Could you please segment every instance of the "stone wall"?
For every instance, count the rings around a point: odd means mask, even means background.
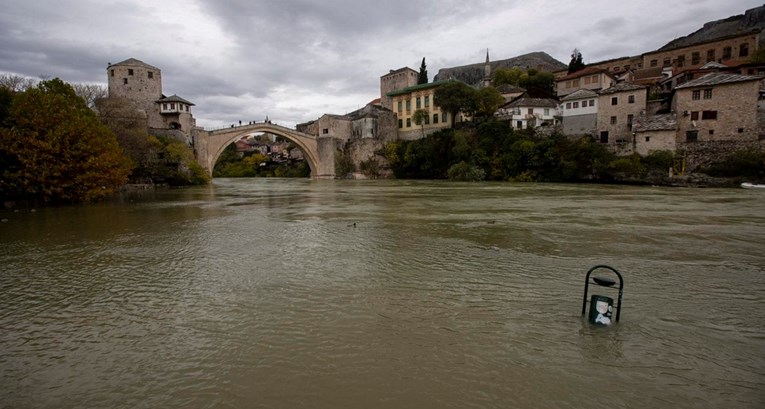
[[[594,135],[597,124],[597,114],[587,114],[583,115],[567,116],[563,117],[561,128],[564,134],[571,136]]]
[[[713,163],[722,160],[731,154],[737,151],[749,149],[758,149],[765,152],[765,143],[762,141],[753,141],[733,140],[719,141],[710,141],[682,142],[677,144],[677,152],[685,155],[685,169],[686,173],[696,172]]]
[[[608,92],[599,96],[598,104],[599,110],[597,116],[597,132],[596,139],[599,140],[603,132],[608,132],[608,143],[610,147],[615,148],[620,144],[628,143],[632,143],[632,128],[629,119],[631,115],[633,121],[646,109],[647,101],[647,88],[628,90],[620,92]],[[634,97],[634,102],[629,102],[630,96]],[[612,98],[616,98],[616,104],[613,103]],[[612,118],[616,118],[613,122]]]
[[[149,128],[160,128],[165,125],[159,112],[159,107],[155,102],[162,97],[162,89],[161,72],[158,68],[150,66],[137,60],[129,60],[119,64],[110,65],[107,70],[109,98],[122,98],[135,101],[146,114]]]
[[[674,97],[673,105],[678,115],[678,141],[686,141],[689,131],[697,132],[697,141],[737,140],[746,141],[757,141],[759,132],[759,126],[757,122],[757,104],[759,89],[759,81],[744,81],[733,83],[677,89]],[[716,119],[704,119],[703,111],[716,112]],[[712,98],[704,98],[704,94],[707,89],[712,89]],[[700,96],[698,100],[693,100],[693,91],[700,91]],[[699,116],[694,120],[694,112]]]

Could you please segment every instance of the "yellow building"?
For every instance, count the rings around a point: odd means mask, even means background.
[[[447,80],[411,86],[387,93],[387,96],[392,98],[392,109],[397,118],[398,138],[408,140],[417,139],[441,129],[451,127],[451,115],[441,110],[434,102],[435,91],[438,87],[451,81]],[[413,116],[416,110],[425,110],[428,114],[422,124],[416,125]]]

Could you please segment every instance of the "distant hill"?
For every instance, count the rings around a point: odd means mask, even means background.
[[[723,19],[705,23],[702,28],[688,35],[671,41],[659,49],[659,51],[664,51],[693,45],[754,31],[765,29],[765,5],[745,11],[745,14],[733,16]]]
[[[507,59],[490,62],[492,72],[500,68],[510,68],[517,67],[523,69],[533,68],[544,71],[553,72],[567,69],[568,65],[557,60],[544,52],[533,52],[527,54]],[[484,75],[484,62],[479,63],[456,67],[440,69],[433,79],[434,82],[439,80],[456,79],[471,85],[476,86],[480,83]]]

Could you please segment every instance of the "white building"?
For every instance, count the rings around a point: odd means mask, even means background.
[[[548,126],[557,125],[558,103],[556,100],[548,98],[518,98],[500,107],[495,114],[496,119],[510,121],[511,127],[515,129],[537,128],[541,126]]]
[[[581,89],[561,98],[560,108],[562,113],[562,130],[564,134],[574,136],[589,134],[593,134],[597,127],[598,99],[598,94],[591,90],[585,89]]]

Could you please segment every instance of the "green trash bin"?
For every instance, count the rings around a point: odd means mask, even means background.
[[[609,297],[600,295],[592,295],[591,298],[590,303],[589,322],[592,324],[606,326],[611,325],[612,321],[613,303],[613,299]]]

